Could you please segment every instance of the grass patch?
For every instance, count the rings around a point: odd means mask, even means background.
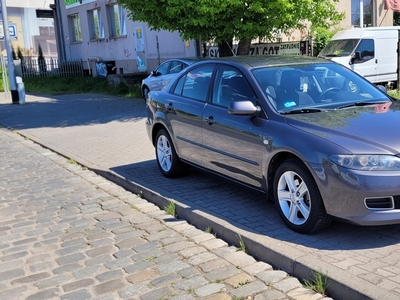
[[[250,280],[247,279],[247,280],[239,282],[238,285],[239,286],[243,286],[250,283]]]
[[[319,272],[314,272],[313,275],[314,275],[314,279],[310,280],[305,280],[304,283],[304,287],[308,288],[314,291],[323,295],[327,294],[326,293],[326,290],[328,286],[328,279],[327,275],[325,275]]]
[[[110,85],[106,78],[93,77],[87,76],[79,76],[75,77],[42,77],[24,78],[25,91],[28,93],[47,94],[56,95],[63,94],[86,93],[98,93],[133,98],[141,98],[140,84],[135,84],[127,86],[126,84],[122,83],[116,86]]]
[[[175,203],[170,201],[168,204],[169,205],[164,206],[164,210],[169,214],[175,217],[176,218],[177,216]]]
[[[212,227],[211,226],[207,226],[204,231],[207,233],[213,234]]]
[[[246,245],[245,244],[240,234],[237,234],[238,242],[239,242],[239,246],[237,248],[238,251],[242,251],[246,253],[247,253]]]
[[[205,232],[211,234],[215,237],[217,236],[216,233],[214,233],[211,226],[207,226],[204,231]]]
[[[67,160],[67,163],[72,164],[77,164],[77,163],[74,159],[70,158]]]

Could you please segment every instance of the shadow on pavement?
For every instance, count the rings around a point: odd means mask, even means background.
[[[155,160],[143,162],[115,167],[110,169],[131,184],[138,183],[140,187],[133,192],[139,192],[143,187],[160,195],[158,206],[163,207],[171,199],[176,201],[187,210],[200,210],[222,221],[244,231],[259,235],[259,241],[263,243],[263,236],[285,242],[295,247],[305,247],[320,250],[359,250],[377,248],[398,244],[399,238],[393,238],[400,230],[400,225],[363,227],[334,221],[327,229],[312,235],[305,235],[296,233],[287,228],[281,220],[274,205],[266,199],[264,194],[217,177],[191,168],[186,176],[173,179],[166,178],[161,175]],[[204,224],[205,229],[209,224]]]
[[[119,98],[126,101],[115,101],[116,96],[108,96],[92,94],[74,94],[70,95],[44,96],[43,97],[30,95],[29,101],[22,105],[11,104],[8,100],[4,99],[0,100],[0,120],[7,124],[13,124],[13,129],[16,130],[45,127],[63,127],[93,124],[104,124],[112,121],[127,122],[137,119],[141,119],[145,117],[145,104],[143,100]],[[113,114],[109,113],[113,110]]]

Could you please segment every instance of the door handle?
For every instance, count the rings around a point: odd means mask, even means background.
[[[215,122],[214,118],[212,117],[214,116],[207,116],[209,117],[204,117],[203,120],[210,125],[214,124]]]

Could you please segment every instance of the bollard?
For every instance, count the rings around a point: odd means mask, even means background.
[[[25,102],[25,91],[24,84],[21,77],[17,76],[16,79],[17,87],[19,98],[19,104],[24,104]]]

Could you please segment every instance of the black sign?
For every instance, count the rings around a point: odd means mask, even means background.
[[[37,18],[53,18],[53,10],[36,9],[36,14]]]

